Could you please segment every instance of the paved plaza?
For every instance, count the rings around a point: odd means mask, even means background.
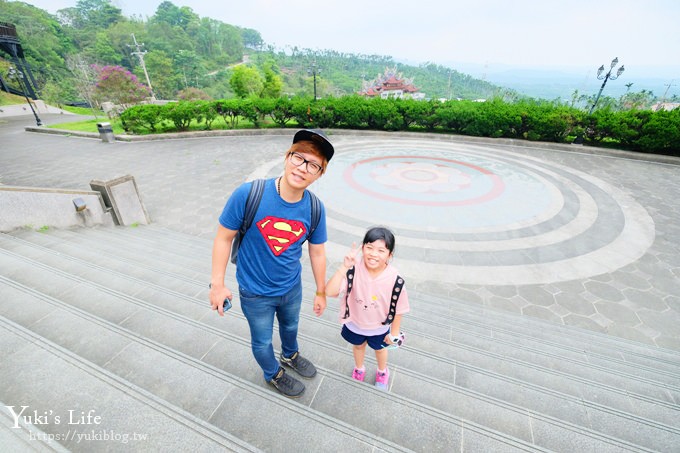
[[[680,351],[680,159],[600,151],[587,147],[411,133],[380,133],[328,130],[337,151],[326,174],[311,189],[326,203],[329,228],[329,274],[353,242],[360,242],[368,225],[382,224],[391,227],[397,235],[395,263],[414,292],[425,292],[473,305],[520,314]],[[35,125],[33,116],[0,116],[0,184],[8,185],[89,190],[89,182],[133,174],[153,224],[204,238],[213,237],[221,210],[229,194],[245,180],[278,175],[295,130],[264,131],[230,136],[206,136],[199,133],[189,138],[106,143],[98,139],[28,132],[23,127]],[[49,114],[42,117],[44,124],[62,123],[67,116]]]

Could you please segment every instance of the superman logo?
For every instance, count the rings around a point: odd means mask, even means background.
[[[257,225],[259,230],[275,256],[279,256],[291,245],[304,237],[306,232],[306,229],[303,223],[295,220],[289,220],[268,216],[258,222]]]

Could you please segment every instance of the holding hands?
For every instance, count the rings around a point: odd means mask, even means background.
[[[315,296],[313,307],[313,310],[317,317],[322,315],[327,305],[325,293],[323,295],[318,293]]]

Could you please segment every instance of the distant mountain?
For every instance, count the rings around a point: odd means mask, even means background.
[[[531,97],[547,99],[570,99],[576,89],[580,94],[596,94],[604,81],[597,79],[595,72],[581,76],[549,71],[542,72],[521,70],[513,70],[488,75],[486,80],[494,84],[514,89]],[[666,84],[670,83],[668,79],[653,78],[637,78],[627,77],[625,71],[618,80],[608,80],[602,95],[617,98],[625,94],[628,89],[625,84],[633,83],[629,91],[636,92],[644,90],[651,91],[657,96],[662,96],[666,88]]]
[[[455,69],[479,79],[487,81],[493,84],[513,89],[521,93],[531,97],[551,100],[559,98],[566,100],[570,99],[576,89],[580,94],[595,95],[601,87],[603,80],[597,80],[597,68],[586,70],[579,74],[574,68],[531,69],[499,65],[490,66],[486,65],[459,63],[446,63]],[[655,96],[662,97],[667,89],[669,84],[673,85],[668,91],[668,96],[680,93],[680,69],[666,68],[662,70],[656,70],[652,68],[645,68],[639,69],[626,67],[626,71],[617,80],[608,80],[603,95],[617,98],[626,93],[627,89],[626,84],[631,83],[630,91],[639,92],[643,90],[652,91]],[[654,76],[655,72],[661,76]],[[677,75],[674,80],[673,74]]]

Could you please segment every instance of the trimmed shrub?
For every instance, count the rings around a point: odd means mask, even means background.
[[[156,127],[162,120],[162,116],[163,106],[152,104],[141,104],[129,108],[122,112],[120,116],[122,126],[126,132],[136,133],[140,133],[143,129],[147,129],[152,132],[156,132]]]
[[[199,124],[204,121],[208,130],[219,114],[230,128],[237,128],[241,119],[247,119],[257,128],[268,115],[278,127],[285,127],[293,120],[299,128],[337,128],[397,131],[418,128],[476,136],[515,138],[565,143],[575,136],[581,136],[586,142],[640,151],[676,155],[680,154],[680,110],[654,112],[647,110],[615,112],[610,109],[601,109],[590,115],[571,107],[540,101],[522,101],[509,104],[498,98],[487,102],[461,101],[417,101],[409,99],[391,99],[369,98],[354,95],[337,98],[331,97],[315,100],[310,97],[272,98],[225,99],[216,101],[186,101],[164,105],[138,105],[127,109],[121,115],[121,122],[126,131],[138,133],[145,129],[153,133],[164,120],[171,121],[176,130],[186,130],[193,121]]]

